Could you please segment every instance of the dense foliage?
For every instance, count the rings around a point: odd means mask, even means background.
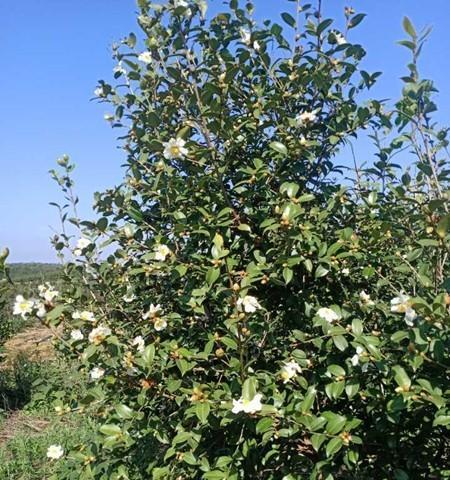
[[[432,123],[434,85],[418,75],[417,60],[427,33],[418,34],[408,19],[403,22],[409,38],[401,43],[413,53],[402,97],[393,109],[379,101],[360,101],[379,76],[359,69],[365,50],[351,41],[351,32],[365,17],[349,8],[345,9],[345,29],[340,33],[319,8],[286,2],[295,12],[282,14],[283,26],[268,20],[260,25],[253,21],[253,5],[228,0],[226,11],[209,19],[204,0],[175,0],[163,6],[140,0],[138,21],[144,36],[144,47],[133,33],[115,48],[117,86],[101,81],[95,94],[115,109],[108,118],[115,127],[125,127],[126,174],[122,184],[96,196],[97,222],[78,219],[71,175],[74,167],[66,155],[58,161],[63,170],[51,172],[75,210],[73,217],[66,206],[59,207],[63,223],[70,222],[82,231],[76,245],[67,230],[53,240],[58,251],[71,250],[75,255],[66,272],[71,284],[58,304],[46,304],[48,325],[65,324],[60,346],[66,357],[80,360],[91,386],[86,397],[56,398],[57,409],[92,412],[101,422],[96,442],[67,452],[53,445],[48,455],[56,461],[64,455],[69,479],[350,479],[448,478],[448,439],[449,241],[447,132]],[[356,165],[352,176],[336,166],[334,156],[362,130],[369,131],[378,151],[373,166]],[[407,159],[406,171],[395,163],[395,157]]]

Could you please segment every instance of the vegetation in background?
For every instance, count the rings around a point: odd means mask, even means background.
[[[60,278],[62,270],[61,266],[57,264],[47,263],[13,263],[8,265],[10,278],[15,282],[38,282],[42,283],[46,281],[54,282]],[[1,272],[0,274],[0,278],[2,278]]]
[[[416,479],[449,478],[449,252],[450,244],[448,131],[432,122],[434,83],[420,77],[417,62],[428,32],[418,33],[408,19],[403,20],[408,38],[400,43],[412,52],[401,99],[394,106],[377,100],[361,101],[380,74],[361,70],[364,47],[352,42],[352,31],[365,16],[345,8],[345,29],[338,31],[332,19],[325,18],[321,6],[287,2],[282,25],[268,20],[258,25],[253,18],[253,3],[229,0],[223,12],[209,19],[205,0],[173,0],[162,5],[138,0],[143,43],[132,33],[116,49],[115,85],[101,81],[95,94],[114,109],[109,118],[114,126],[126,128],[123,138],[127,158],[123,183],[96,196],[97,221],[79,219],[72,175],[74,166],[66,155],[57,162],[62,169],[51,173],[64,192],[66,205],[59,207],[64,230],[53,242],[59,252],[69,251],[74,259],[66,265],[67,284],[60,296],[45,304],[44,324],[63,327],[58,349],[79,368],[87,391],[53,388],[46,393],[60,412],[86,411],[100,420],[96,434],[82,445],[48,443],[49,465],[58,465],[57,479],[178,479],[231,480]],[[363,130],[369,132],[378,150],[373,165],[355,165],[350,185],[333,161],[336,153]],[[76,242],[66,228],[68,222],[80,230]],[[409,159],[406,170],[395,162],[400,153]],[[39,305],[32,303],[28,315],[39,314]]]

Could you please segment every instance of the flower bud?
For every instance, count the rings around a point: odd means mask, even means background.
[[[9,249],[6,247],[0,251],[0,263],[2,263],[3,264],[5,260],[6,260],[10,253]]]
[[[69,163],[70,157],[66,154],[63,155],[63,156],[57,159],[58,166],[59,165],[66,168]]]

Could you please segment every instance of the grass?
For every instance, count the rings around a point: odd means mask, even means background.
[[[57,359],[36,361],[30,361],[24,348],[23,353],[16,357],[12,363],[0,369],[0,480],[57,480],[59,471],[64,468],[65,462],[64,458],[56,462],[49,461],[46,456],[47,448],[53,444],[61,445],[66,452],[89,440],[92,436],[95,428],[95,422],[84,414],[71,413],[59,416],[54,408],[60,396],[68,392],[81,395],[85,388],[85,380],[75,367],[71,368]]]
[[[16,420],[15,432],[12,438],[6,441],[2,446],[0,442],[0,479],[5,480],[45,480],[51,475],[57,475],[53,478],[58,478],[58,471],[64,467],[63,461],[52,462],[45,458],[48,446],[54,444],[61,445],[66,452],[79,444],[88,441],[92,434],[94,426],[93,422],[88,419],[90,417],[70,415],[62,417],[56,417],[48,420],[48,416],[41,419],[34,414],[23,414],[22,418]]]
[[[61,445],[66,452],[81,444],[88,442],[95,432],[95,422],[86,414],[69,413],[59,417],[55,409],[55,404],[61,403],[61,398],[67,395],[82,395],[85,389],[85,379],[78,371],[76,366],[70,366],[58,360],[52,347],[50,331],[36,321],[28,321],[12,316],[12,307],[15,295],[21,294],[28,298],[36,297],[38,285],[47,281],[58,287],[62,269],[56,264],[9,264],[13,285],[7,284],[0,274],[0,283],[3,280],[5,300],[3,306],[0,297],[0,362],[0,480],[58,480],[61,471],[68,466],[64,458],[56,462],[49,460],[46,456],[48,447],[53,444]],[[73,479],[79,478],[78,473],[73,471]]]

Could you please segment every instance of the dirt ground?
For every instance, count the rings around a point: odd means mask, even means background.
[[[17,410],[10,413],[0,425],[0,446],[7,442],[19,433],[25,433],[29,435],[37,434],[43,431],[47,427],[50,422],[46,420],[27,415],[21,411]]]
[[[36,325],[27,328],[10,339],[4,345],[4,350],[0,359],[0,375],[2,375],[1,371],[13,368],[15,360],[19,357],[25,357],[33,361],[42,361],[51,360],[56,355],[52,344],[53,334],[49,329],[42,325]],[[25,432],[29,435],[37,434],[46,428],[49,423],[47,420],[27,415],[20,410],[13,410],[0,423],[0,446],[12,438],[19,432]]]
[[[53,334],[49,329],[42,325],[36,325],[25,329],[7,341],[4,346],[4,350],[3,367],[7,367],[13,364],[15,359],[20,356],[24,356],[31,360],[36,361],[49,360],[54,358],[54,349],[52,344]]]

